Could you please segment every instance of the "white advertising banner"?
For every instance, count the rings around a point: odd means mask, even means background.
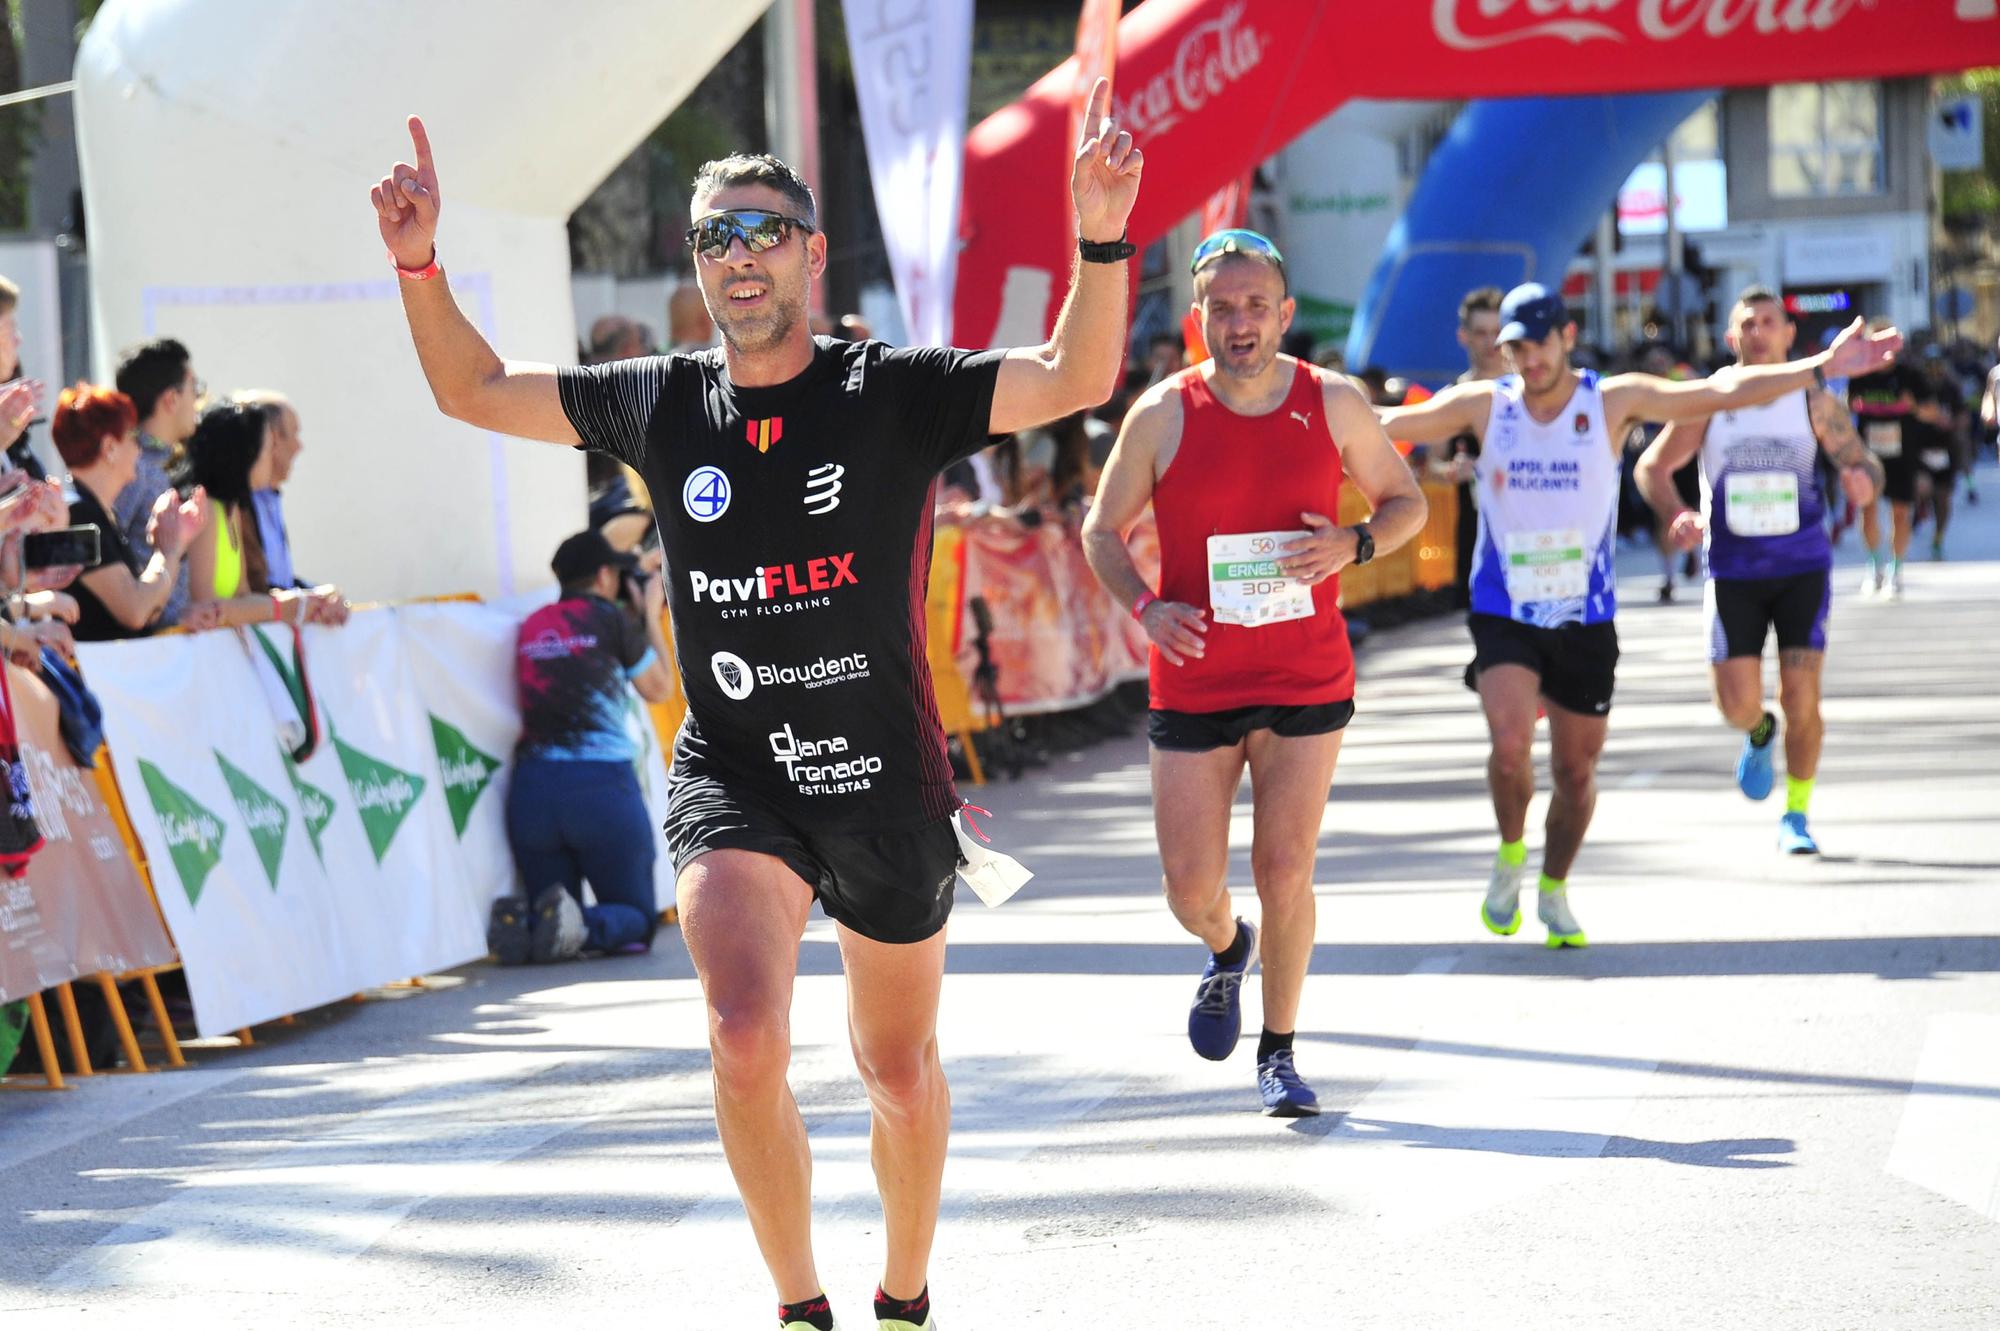
[[[516,883],[503,815],[518,722],[513,650],[518,616],[479,604],[441,604],[359,613],[340,629],[309,627],[302,634],[307,688],[301,686],[292,632],[283,626],[81,646],[83,671],[103,706],[106,737],[125,801],[185,968],[201,1034],[226,1032],[327,1003],[373,986],[463,964],[484,955],[487,907]],[[640,752],[635,771],[656,828],[665,821],[666,763],[649,714],[632,693],[627,720]],[[299,701],[314,698],[318,746],[299,762],[291,752],[305,734]],[[662,850],[657,862],[658,904],[673,904],[672,867]]]
[[[1360,126],[1368,122],[1336,111],[1281,152],[1277,196],[1279,241],[1286,258],[1297,308],[1294,326],[1310,332],[1317,344],[1344,343],[1377,257],[1402,210],[1403,196],[1396,142]],[[1248,225],[1256,228],[1261,220],[1253,215]]]
[[[155,892],[181,955],[201,1034],[220,1033],[321,1004],[391,977],[367,972],[368,920],[333,882],[312,850],[302,810],[245,647],[235,634],[80,645],[85,677],[103,705],[107,739],[132,825],[151,866]]]
[[[914,345],[950,345],[958,247],[958,223],[971,51],[973,0],[844,0],[844,18],[880,224],[909,341]]]

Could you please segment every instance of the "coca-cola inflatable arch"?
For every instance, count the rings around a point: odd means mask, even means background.
[[[1910,76],[2000,63],[2000,23],[1993,0],[1350,0],[1146,0],[1120,22],[1115,114],[1143,141],[1146,179],[1129,230],[1135,243],[1148,244],[1201,205],[1207,195],[1268,157],[1347,99],[1460,99],[1646,92],[1805,80]],[[968,136],[954,337],[968,345],[1020,344],[1044,337],[1062,293],[1073,241],[1067,205],[1065,143],[1072,71],[1066,62]]]

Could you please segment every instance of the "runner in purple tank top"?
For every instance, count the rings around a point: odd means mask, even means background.
[[[1671,425],[1650,445],[1636,467],[1638,485],[1682,550],[1705,542],[1709,575],[1705,598],[1715,702],[1726,721],[1746,734],[1735,776],[1747,797],[1761,801],[1773,790],[1773,749],[1779,721],[1764,705],[1761,658],[1767,633],[1775,626],[1780,654],[1779,702],[1784,715],[1788,805],[1780,823],[1779,847],[1790,854],[1818,853],[1806,822],[1824,731],[1819,708],[1832,558],[1819,465],[1822,451],[1840,470],[1842,488],[1860,506],[1872,503],[1884,483],[1883,467],[1860,439],[1845,401],[1819,383],[1762,405]],[[1732,308],[1727,338],[1741,365],[1775,364],[1787,360],[1796,330],[1780,298],[1767,287],[1745,289]],[[1671,474],[1696,456],[1700,459],[1702,511],[1689,510],[1681,501]]]

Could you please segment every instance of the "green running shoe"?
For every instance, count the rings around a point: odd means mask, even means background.
[[[1521,914],[1518,904],[1521,881],[1526,871],[1526,865],[1510,866],[1496,860],[1492,875],[1481,909],[1481,921],[1487,929],[1497,935],[1510,936],[1517,932],[1521,924]]]
[[[1575,918],[1568,905],[1565,888],[1544,888],[1539,891],[1538,916],[1548,930],[1546,945],[1550,950],[1565,947],[1584,948],[1588,946],[1584,930]]]

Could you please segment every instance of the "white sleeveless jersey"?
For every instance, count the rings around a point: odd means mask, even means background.
[[[1621,473],[1610,442],[1598,374],[1579,371],[1574,395],[1552,422],[1536,422],[1524,406],[1522,381],[1514,374],[1497,380],[1476,473],[1480,496],[1478,533],[1471,579],[1471,610],[1542,627],[1610,621],[1615,613],[1615,532]]]
[[[1783,577],[1828,569],[1833,557],[1825,524],[1826,504],[1818,467],[1820,448],[1810,417],[1806,392],[1799,390],[1759,406],[1718,413],[1708,421],[1700,454],[1702,506],[1706,520],[1707,559],[1711,576],[1727,580]]]

